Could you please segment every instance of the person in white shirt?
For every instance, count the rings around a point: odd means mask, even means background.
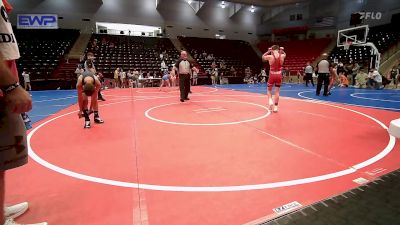
[[[168,68],[164,60],[161,62],[161,70],[162,72],[166,70],[168,70]]]
[[[32,100],[28,93],[20,85],[18,81],[18,73],[16,65],[16,61],[20,56],[18,45],[14,35],[11,23],[7,14],[13,9],[7,0],[2,0],[0,3],[0,9],[1,13],[0,20],[0,107],[0,118],[1,122],[0,129],[0,148],[1,152],[0,163],[0,224],[9,225],[19,225],[14,220],[17,216],[21,215],[27,211],[29,206],[27,202],[22,203],[9,207],[5,207],[5,178],[6,171],[25,165],[28,161],[28,149],[27,144],[26,129],[22,115],[26,115],[26,113],[32,109]],[[29,184],[22,180],[20,184],[29,187]],[[48,225],[45,221],[44,223],[38,223],[38,225]]]
[[[120,75],[121,88],[125,88],[126,86],[126,75],[125,70],[124,72],[122,68],[121,71],[119,75]]]
[[[312,77],[313,71],[313,67],[312,67],[310,62],[307,62],[307,64],[304,70],[305,76],[304,78],[306,86],[308,87],[308,86],[309,80],[314,88],[314,82]]]
[[[187,52],[185,51],[181,51],[180,58],[176,63],[174,69],[178,71],[175,72],[179,75],[180,98],[180,101],[183,102],[186,100],[190,100],[187,95],[190,93],[190,79],[192,75],[192,72],[194,68],[193,64],[187,60]]]
[[[317,96],[319,96],[322,88],[322,84],[324,84],[324,87],[323,96],[328,96],[328,92],[330,80],[330,64],[328,60],[327,59],[327,54],[323,54],[323,56],[322,60],[318,63],[317,67],[318,79],[316,93]]]
[[[24,80],[24,84],[25,90],[27,90],[31,91],[30,76],[30,74],[28,72],[24,71],[23,70],[22,76]]]
[[[260,75],[260,79],[262,79],[259,81],[263,83],[267,81],[266,78],[267,76],[265,68],[262,68]]]
[[[368,86],[372,88],[381,89],[383,88],[382,83],[382,77],[380,73],[375,69],[371,69],[368,75],[369,80],[368,82]]]

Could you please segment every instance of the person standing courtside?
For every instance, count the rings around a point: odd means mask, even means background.
[[[25,165],[28,161],[28,154],[26,130],[24,122],[21,114],[32,110],[32,100],[28,93],[20,86],[18,78],[18,73],[16,65],[16,61],[20,56],[18,45],[13,32],[12,26],[9,19],[8,14],[13,8],[6,0],[0,1],[0,32],[3,37],[12,37],[8,39],[4,38],[0,38],[0,225],[20,225],[13,220],[27,211],[29,206],[27,202],[22,203],[8,207],[4,207],[5,199],[5,177],[6,171]],[[48,225],[44,221],[35,225]],[[28,185],[22,179],[20,185]]]
[[[24,71],[23,70],[22,76],[24,80],[24,86],[25,90],[30,91],[31,91],[30,76],[30,74],[28,72]]]
[[[179,74],[179,79],[180,97],[180,101],[183,102],[186,100],[190,100],[188,96],[190,89],[190,79],[192,71],[192,68],[194,71],[194,66],[187,59],[187,52],[185,51],[181,51],[180,58],[176,63],[175,66],[176,71],[177,69],[177,74]]]
[[[319,96],[322,88],[322,82],[324,85],[324,90],[323,94],[324,96],[328,96],[328,92],[330,81],[330,64],[328,60],[327,59],[327,54],[323,54],[322,59],[317,65],[316,70],[317,68],[318,77],[316,93],[317,96]]]
[[[305,76],[305,80],[304,78],[306,86],[308,87],[308,86],[309,80],[314,88],[314,83],[312,75],[313,73],[313,68],[310,63],[311,62],[307,62],[307,65],[304,70]]]

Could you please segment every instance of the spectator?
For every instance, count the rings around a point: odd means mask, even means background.
[[[390,78],[395,86],[396,89],[398,87],[399,75],[399,69],[395,68],[397,67],[395,65],[390,72]]]
[[[251,67],[246,67],[245,70],[245,77],[251,77],[252,76],[252,72],[250,68]]]
[[[198,85],[197,84],[199,69],[196,67],[193,68],[192,77],[192,85],[194,86]]]
[[[367,81],[368,75],[360,68],[355,78],[356,82],[355,86],[353,87],[358,88],[366,88],[367,86]]]
[[[330,82],[328,88],[328,95],[331,95],[331,91],[334,86],[336,82],[338,77],[337,72],[337,65],[338,64],[334,63],[331,65],[330,72]]]
[[[24,86],[25,90],[31,91],[30,76],[30,74],[28,72],[24,71],[23,71],[22,76],[24,80]]]
[[[302,83],[301,82],[301,77],[303,76],[299,70],[296,71],[298,72],[296,72],[298,84]]]
[[[119,75],[120,79],[120,87],[122,88],[126,88],[126,84],[125,86],[126,80],[126,72],[121,68]]]
[[[368,87],[378,89],[383,89],[382,81],[382,77],[380,73],[375,69],[371,69],[368,76],[369,80],[368,85]]]
[[[76,74],[77,78],[81,75],[83,74],[84,70],[85,69],[83,69],[81,64],[78,64],[78,65],[74,73]]]
[[[96,76],[99,80],[101,84],[101,88],[100,87],[99,91],[102,89],[105,89],[105,85],[104,82],[105,84],[104,80],[105,81],[103,73],[101,71],[97,71]],[[100,97],[99,100],[101,100]],[[102,100],[105,101],[105,99]]]
[[[177,79],[176,72],[175,72],[176,70],[174,66],[170,71],[171,86],[174,87],[176,86],[177,82],[176,83]]]
[[[353,66],[351,72],[352,83],[353,87],[356,83],[356,82],[355,78],[358,73],[358,72],[360,68],[359,64],[357,63],[353,63]]]
[[[342,74],[339,76],[340,84],[337,86],[342,87],[347,87],[349,86],[349,82],[346,76],[347,75]]]
[[[262,68],[260,75],[260,82],[265,83],[263,82],[267,82],[267,78],[266,80],[267,76],[267,74],[265,68]]]
[[[214,69],[217,67],[215,60],[213,63],[212,61],[211,68]]]
[[[116,68],[116,70],[114,72],[114,81],[115,83],[114,88],[118,88],[119,86],[119,80],[120,72],[120,68]]]
[[[80,63],[83,63],[85,59],[85,54],[83,54],[81,55],[79,61],[80,59]]]
[[[237,73],[235,68],[232,66],[231,66],[230,70],[231,76],[236,76]]]
[[[129,71],[126,73],[126,78],[128,83],[128,87],[131,88],[135,87],[134,86],[133,81],[133,74],[131,70],[127,70]]]
[[[167,67],[166,64],[164,60],[162,60],[161,65],[161,71],[163,71],[167,69],[169,68]]]
[[[212,68],[211,72],[210,73],[211,77],[212,85],[216,85],[217,84],[218,76],[218,69],[216,68]]]
[[[308,87],[308,83],[311,82],[311,83],[314,88],[314,83],[312,75],[313,74],[313,70],[314,70],[310,62],[307,62],[307,64],[304,70],[305,75],[304,78],[306,86]]]

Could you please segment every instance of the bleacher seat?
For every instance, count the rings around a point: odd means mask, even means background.
[[[217,62],[217,66],[219,66],[219,62],[224,61],[227,72],[233,66],[237,72],[237,76],[243,76],[246,67],[250,67],[254,73],[259,73],[261,69],[262,65],[261,60],[256,54],[248,42],[236,40],[216,39],[207,38],[187,37],[177,37],[194,58],[201,67],[201,73],[211,69],[211,65],[213,61]],[[214,60],[208,60],[202,56],[203,50],[208,54],[213,54]]]
[[[283,67],[287,68],[291,71],[302,71],[305,66],[307,62],[313,62],[316,58],[320,56],[323,50],[328,46],[332,39],[328,38],[324,38],[320,39],[295,40],[286,41],[272,42],[261,41],[258,45],[258,47],[262,52],[266,52],[270,46],[274,45],[278,45],[284,47],[285,51],[287,54]]]
[[[52,73],[57,67],[64,54],[67,54],[79,35],[79,31],[71,29],[41,30],[19,30],[15,28],[14,29],[19,48],[21,57],[17,62],[17,66],[20,73],[24,71],[30,72],[32,81],[50,79]]]
[[[172,43],[168,38],[145,37],[137,36],[127,36],[100,34],[96,34],[92,36],[86,51],[93,52],[96,58],[96,69],[102,72],[105,77],[112,78],[115,70],[118,67],[122,68],[124,71],[136,69],[145,73],[149,72],[154,75],[160,76],[161,61],[160,57],[160,53],[165,52],[164,61],[167,66],[171,66],[176,61],[179,54]],[[98,44],[93,45],[94,41]]]

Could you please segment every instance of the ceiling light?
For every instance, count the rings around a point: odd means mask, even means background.
[[[189,5],[190,4],[193,2],[190,0],[187,1]]]
[[[225,1],[222,1],[221,5],[220,5],[222,9],[223,7],[223,10],[226,6]]]
[[[252,4],[250,11],[253,13],[255,12],[255,8]]]

